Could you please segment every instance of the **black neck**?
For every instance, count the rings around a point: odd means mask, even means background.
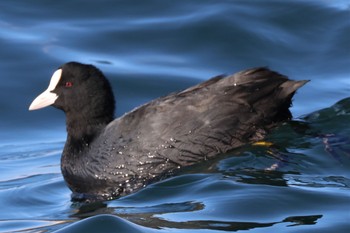
[[[71,114],[66,114],[66,118],[67,132],[68,133],[67,138],[66,146],[65,151],[67,148],[69,154],[73,153],[76,154],[82,152],[84,148],[89,147],[90,143],[96,138],[107,125],[109,123],[113,120],[113,116],[92,117],[86,118],[82,116],[81,117],[75,116],[74,118],[69,115]]]

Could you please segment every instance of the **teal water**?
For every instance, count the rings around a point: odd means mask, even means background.
[[[159,1],[71,1],[15,0],[0,2],[0,111],[0,227],[0,232],[53,232],[57,230],[68,232],[90,231],[149,232],[224,232],[236,231],[267,232],[350,232],[350,113],[350,52],[350,3],[346,1],[274,1],[237,1]],[[28,106],[36,95],[46,88],[53,71],[62,64],[72,60],[96,65],[108,76],[115,91],[118,116],[152,99],[195,84],[222,73],[231,73],[254,66],[267,66],[296,80],[307,79],[312,80],[296,94],[292,110],[295,120],[272,131],[267,140],[274,144],[270,147],[248,145],[209,163],[192,168],[180,175],[149,186],[134,194],[98,205],[82,206],[70,202],[70,190],[66,187],[60,172],[60,156],[65,140],[65,122],[63,113],[52,108],[28,113]]]

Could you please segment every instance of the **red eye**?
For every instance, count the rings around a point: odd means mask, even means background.
[[[72,87],[73,85],[73,83],[71,82],[66,82],[65,85],[65,87]]]

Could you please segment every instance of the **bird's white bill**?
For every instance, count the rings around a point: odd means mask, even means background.
[[[45,91],[37,97],[34,100],[31,104],[29,108],[29,110],[35,110],[43,108],[53,104],[58,97],[58,95],[49,91],[45,90],[47,91]]]
[[[42,93],[37,97],[34,100],[31,104],[29,108],[29,110],[35,110],[43,108],[53,104],[56,100],[58,97],[58,95],[57,94],[52,92],[56,87],[60,79],[62,74],[62,70],[60,69],[58,69],[53,75],[50,81],[49,87]]]

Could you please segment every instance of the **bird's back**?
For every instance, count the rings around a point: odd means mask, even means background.
[[[99,138],[99,144],[109,147],[109,154],[114,154],[107,159],[112,171],[116,167],[130,178],[139,176],[146,181],[178,168],[194,164],[248,143],[260,140],[265,136],[266,131],[280,122],[292,118],[289,109],[291,103],[291,99],[296,90],[307,81],[292,81],[281,75],[266,68],[256,68],[237,73],[230,76],[218,76],[191,88],[152,101],[115,120],[109,124]]]

